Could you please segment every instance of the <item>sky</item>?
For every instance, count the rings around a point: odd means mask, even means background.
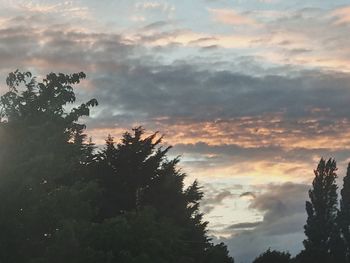
[[[164,137],[164,144],[173,146],[171,156],[182,155],[181,169],[188,174],[187,182],[197,179],[202,186],[205,196],[201,206],[209,225],[209,233],[215,242],[225,242],[238,263],[248,262],[268,248],[290,251],[293,255],[302,249],[303,232],[306,216],[304,206],[313,176],[313,170],[321,157],[336,157],[340,183],[350,155],[350,6],[348,1],[296,0],[121,0],[29,1],[0,0],[0,92],[6,92],[5,76],[16,69],[32,71],[39,79],[49,72],[70,73],[84,71],[88,77],[76,89],[80,101],[96,98],[100,107],[93,109],[91,117],[84,120],[87,124],[87,131],[97,145],[102,145],[108,133],[118,139],[125,130],[141,125],[149,132],[159,131]]]

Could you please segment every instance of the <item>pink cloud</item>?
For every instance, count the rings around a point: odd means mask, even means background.
[[[209,9],[209,11],[213,14],[215,22],[216,21],[224,24],[233,25],[257,25],[257,22],[253,19],[245,15],[243,15],[238,12],[234,10],[218,9]]]
[[[335,24],[339,25],[340,24],[350,23],[350,6],[346,6],[335,10],[331,13],[331,17],[332,16],[336,18],[336,20]]]

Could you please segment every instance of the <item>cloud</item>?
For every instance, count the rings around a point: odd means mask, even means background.
[[[150,117],[160,117],[159,108],[163,109],[162,116],[181,117],[189,117],[193,120],[225,120],[237,117],[250,116],[258,116],[262,114],[278,114],[293,117],[313,116],[312,109],[317,108],[323,109],[327,108],[331,109],[329,115],[338,114],[344,118],[348,113],[346,105],[350,94],[348,87],[348,77],[339,75],[307,75],[296,78],[292,78],[277,76],[267,76],[263,78],[257,78],[226,71],[215,72],[208,69],[202,70],[187,64],[175,64],[167,66],[162,65],[151,67],[142,65],[126,69],[126,75],[119,75],[118,72],[113,76],[101,80],[97,79],[95,85],[99,87],[101,81],[107,82],[109,88],[119,92],[118,97],[106,97],[106,102],[112,104],[118,104],[124,107],[126,111],[148,113]],[[120,86],[114,87],[113,82],[118,82]],[[312,130],[310,123],[306,126]],[[128,89],[125,85],[133,87]],[[176,106],[180,103],[181,107]],[[260,133],[264,132],[261,128]]]
[[[235,10],[223,9],[209,9],[209,11],[213,16],[215,21],[225,24],[230,25],[257,25],[257,22],[253,19],[248,16],[241,14]]]
[[[216,190],[209,192],[206,191],[206,194],[204,198],[201,202],[201,209],[204,213],[208,214],[209,213],[216,207],[219,205],[221,205],[224,200],[227,199],[234,197],[235,195],[231,193],[231,191],[225,189],[219,192]]]
[[[208,9],[216,21],[226,24],[235,25],[229,30],[199,30],[194,28],[178,25],[174,27],[157,31],[152,33],[141,30],[130,35],[130,38],[151,47],[177,47],[183,49],[197,48],[208,51],[205,47],[219,47],[223,57],[233,52],[241,52],[246,55],[259,57],[262,64],[266,64],[272,67],[276,65],[291,65],[299,68],[328,70],[350,72],[348,54],[349,39],[346,37],[347,29],[344,23],[338,25],[335,21],[346,18],[347,7],[338,9],[304,8],[293,10],[251,10],[244,12],[239,12],[235,10],[214,8]],[[208,24],[201,24],[202,27],[211,28]],[[196,41],[200,39],[208,39],[204,42]],[[288,43],[288,45],[281,45],[281,43]],[[243,31],[240,26],[245,26]],[[229,55],[227,59],[233,59]]]
[[[170,24],[169,23],[168,21],[156,21],[158,22],[154,22],[147,25],[143,27],[143,29],[148,30],[154,30],[159,29]]]
[[[335,18],[336,19],[335,22],[336,25],[340,25],[350,23],[350,6],[344,6],[346,7],[339,8],[331,12],[331,16]]]
[[[263,222],[242,222],[244,223],[239,223],[231,225],[228,227],[227,228],[227,229],[238,230],[245,230],[254,228],[260,225]]]
[[[189,61],[180,61],[164,64],[152,52],[135,41],[128,39],[123,35],[110,33],[96,33],[69,27],[65,23],[53,27],[43,28],[39,26],[46,23],[57,23],[42,15],[34,17],[16,17],[1,27],[0,68],[3,73],[18,68],[33,68],[40,73],[50,71],[86,71],[89,80],[85,82],[86,89],[78,89],[79,94],[84,98],[96,97],[100,102],[100,107],[93,112],[93,118],[88,120],[89,131],[97,143],[102,143],[107,133],[115,134],[133,126],[142,124],[149,128],[166,133],[166,142],[175,145],[175,152],[185,154],[184,166],[196,168],[195,174],[243,174],[250,175],[267,174],[278,177],[283,175],[290,179],[294,173],[298,173],[298,180],[310,171],[310,163],[321,156],[337,156],[342,162],[350,154],[344,147],[350,139],[349,107],[347,107],[350,96],[348,75],[339,73],[310,71],[300,71],[294,77],[279,75],[253,76],[232,71],[210,68],[211,63],[200,63],[195,60]],[[200,42],[212,41],[208,38],[198,38]],[[245,171],[240,171],[243,163],[246,167]]]
[[[176,6],[162,2],[149,2],[145,1],[147,2],[139,2],[135,3],[135,8],[138,9],[142,9],[146,10],[151,9],[157,9],[161,10],[165,12],[170,11],[174,11]]]
[[[245,197],[246,197],[254,199],[256,198],[256,194],[252,192],[246,192],[242,193],[239,197],[242,197],[240,198]]]
[[[305,210],[301,204],[306,200],[309,187],[311,187],[308,185],[291,183],[289,182],[277,186],[273,184],[266,185],[263,189],[263,193],[259,194],[251,201],[250,208],[265,212],[263,221],[267,226],[273,224],[282,218],[287,217],[300,213],[304,213]],[[275,227],[272,232],[276,232]],[[285,231],[285,229],[281,229],[281,231]],[[266,229],[269,231],[272,229]]]
[[[263,220],[255,222],[244,222],[231,225],[226,228],[226,231],[231,231],[232,237],[224,239],[227,243],[232,254],[238,262],[250,262],[260,253],[268,249],[268,248],[282,250],[288,249],[293,254],[299,251],[302,245],[302,241],[304,237],[303,232],[303,227],[306,221],[306,213],[304,209],[305,200],[307,200],[307,196],[309,185],[289,183],[285,183],[280,185],[272,184],[256,187],[260,192],[255,198],[251,200],[250,208],[260,211],[264,213]]]

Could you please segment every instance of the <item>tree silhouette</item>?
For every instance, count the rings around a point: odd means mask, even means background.
[[[176,227],[181,228],[182,233],[181,237],[185,251],[181,254],[186,254],[194,258],[195,262],[200,262],[204,259],[205,251],[211,247],[208,239],[206,235],[206,227],[207,223],[202,221],[202,215],[199,211],[199,202],[203,195],[196,181],[186,189],[184,186],[184,179],[187,176],[176,167],[180,159],[168,160],[166,155],[170,148],[160,146],[163,137],[157,138],[157,132],[143,138],[144,132],[143,128],[140,127],[133,129],[133,133],[125,132],[120,144],[115,145],[113,139],[110,135],[106,141],[106,145],[99,158],[101,160],[96,177],[102,192],[99,203],[99,213],[98,220],[102,221],[106,219],[120,215],[126,212],[152,207],[157,213],[157,217],[161,220],[171,220]]]
[[[270,251],[272,250],[269,249],[263,253],[256,258],[253,262],[254,263],[287,263],[291,262],[291,256],[289,253],[285,252],[281,252],[274,250]]]
[[[229,253],[225,244],[224,243],[220,243],[216,245],[209,245],[211,246],[207,249],[205,258],[203,262],[206,263],[214,263],[218,262],[223,263],[234,263],[234,259],[229,256]]]
[[[133,263],[192,263],[233,262],[224,244],[215,245],[211,243],[206,233],[206,225],[199,210],[199,203],[203,195],[196,180],[187,188],[184,184],[185,174],[178,168],[179,158],[168,160],[167,154],[171,147],[162,147],[162,137],[156,133],[146,136],[143,128],[139,127],[125,133],[120,142],[116,144],[111,136],[107,138],[105,148],[97,154],[91,140],[86,140],[85,125],[79,122],[80,117],[89,115],[89,109],[97,105],[97,101],[93,99],[69,110],[76,100],[73,86],[86,76],[83,72],[69,75],[49,73],[42,82],[38,82],[30,73],[15,71],[6,79],[10,90],[1,97],[0,144],[0,230],[0,262],[9,263],[93,263],[110,262]]]
[[[1,200],[0,207],[1,214],[0,221],[0,227],[4,230],[0,238],[0,261],[7,262],[29,262],[41,256],[48,246],[52,243],[53,237],[59,231],[64,220],[75,220],[86,217],[90,213],[88,200],[84,197],[91,194],[92,186],[79,183],[83,164],[88,161],[91,150],[91,144],[85,144],[83,131],[85,126],[78,123],[79,117],[89,115],[89,108],[97,105],[96,100],[91,100],[70,111],[66,110],[65,105],[75,103],[75,96],[72,85],[79,83],[85,76],[84,72],[70,75],[50,73],[42,82],[37,82],[29,72],[23,73],[15,70],[6,80],[9,91],[1,97],[0,148],[0,196]]]
[[[344,240],[346,262],[350,262],[350,164],[348,164],[347,171],[346,175],[343,180],[343,187],[341,191],[341,195],[339,216],[339,223],[343,240]]]
[[[306,225],[304,226],[305,234],[307,238],[304,242],[305,251],[302,254],[305,261],[302,262],[326,262],[324,263],[332,262],[339,256],[338,253],[337,248],[339,248],[339,230],[336,223],[337,217],[337,188],[336,181],[337,175],[336,173],[337,169],[335,160],[329,159],[326,163],[325,159],[321,159],[316,170],[314,170],[315,177],[312,184],[312,188],[309,191],[310,201],[306,201],[306,211],[308,216]]]

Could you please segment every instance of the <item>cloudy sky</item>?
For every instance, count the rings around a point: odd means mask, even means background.
[[[174,146],[172,155],[182,155],[181,168],[189,174],[188,181],[198,178],[206,194],[202,209],[209,223],[210,234],[217,240],[225,241],[237,262],[247,262],[268,248],[288,250],[294,255],[302,248],[303,228],[305,221],[304,204],[315,167],[320,157],[335,157],[338,163],[340,180],[350,156],[350,7],[348,0],[190,0],[167,1],[163,0],[104,0],[44,1],[0,0],[0,76],[3,81],[8,72],[18,69],[31,71],[40,77],[52,71],[68,73],[84,71],[89,77],[76,88],[82,101],[95,96],[101,105],[92,111],[92,118],[87,119],[89,133],[98,146],[109,133],[119,139],[121,133],[141,124],[149,131],[159,131],[165,135],[165,143]],[[2,80],[0,91],[4,92],[6,88]]]

